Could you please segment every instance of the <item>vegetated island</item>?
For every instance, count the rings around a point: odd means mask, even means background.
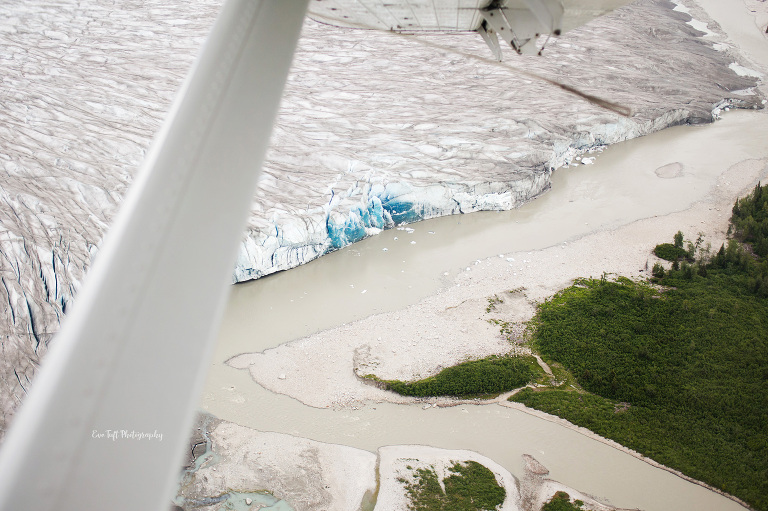
[[[482,359],[466,361],[455,366],[445,368],[435,375],[424,379],[412,382],[405,382],[397,380],[382,380],[373,375],[366,375],[365,378],[379,382],[384,388],[405,396],[418,397],[451,396],[469,399],[475,398],[486,399],[495,397],[502,393],[525,386],[545,375],[534,356],[511,355],[499,356],[493,355]]]
[[[387,389],[410,396],[490,397],[536,381],[508,399],[563,418],[736,497],[756,509],[768,511],[768,291],[768,186],[757,185],[752,193],[734,203],[729,241],[714,253],[701,236],[690,242],[678,231],[672,243],[658,244],[653,253],[671,262],[669,269],[658,263],[654,265],[651,279],[634,281],[624,277],[579,280],[540,305],[537,314],[528,326],[527,343],[550,365],[553,375],[537,370],[529,357],[493,357],[459,364],[418,382],[380,381]]]
[[[443,479],[441,484],[438,476],[433,468],[418,468],[414,470],[414,477],[412,481],[400,477],[399,482],[403,484],[410,499],[410,510],[417,511],[467,510],[489,510],[496,509],[504,502],[506,495],[505,489],[499,485],[493,472],[483,465],[474,461],[469,461],[465,463],[454,463],[448,470],[449,474]]]

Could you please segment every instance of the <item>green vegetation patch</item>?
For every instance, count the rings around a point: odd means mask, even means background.
[[[673,244],[667,243],[657,245],[654,249],[654,254],[658,257],[665,260],[670,261],[674,261],[686,257],[689,253],[681,247],[678,247]]]
[[[579,500],[571,503],[569,494],[559,490],[548,502],[543,505],[541,511],[582,511],[583,502]]]
[[[768,256],[768,186],[762,186],[758,184],[749,196],[737,200],[733,208],[731,221],[736,232],[737,237],[743,241],[751,244],[756,254],[763,258]]]
[[[664,464],[743,499],[757,509],[768,510],[768,326],[768,300],[760,292],[765,263],[733,241],[712,257],[671,269],[654,281],[664,287],[660,290],[646,282],[635,282],[623,277],[614,282],[603,279],[582,279],[541,305],[532,325],[534,346],[547,362],[558,362],[574,375],[579,385],[590,394],[562,389],[537,392],[527,388],[510,399],[559,416],[640,452]]]
[[[384,381],[386,388],[402,395],[418,397],[448,396],[463,397],[489,397],[527,385],[543,373],[534,357],[491,356],[479,360],[469,361],[444,369],[437,375],[413,382],[405,382],[397,380]]]
[[[483,465],[474,461],[468,461],[463,463],[456,463],[449,469],[451,473],[443,479],[444,492],[439,482],[435,471],[431,468],[424,468],[416,469],[413,482],[399,480],[404,483],[410,500],[409,511],[469,511],[494,510],[503,503],[506,496],[506,490],[499,485],[492,471]]]
[[[750,277],[748,286],[751,291],[761,297],[768,297],[768,185],[762,186],[758,184],[750,195],[744,198],[740,199],[735,203],[731,220],[735,233],[736,238],[746,243],[750,248],[752,253],[757,256],[756,260],[751,258],[746,261],[753,268],[748,272]],[[731,248],[730,244],[724,254],[723,247],[716,257],[720,259],[734,259],[728,252]],[[739,261],[743,267],[744,262]]]
[[[502,298],[501,298],[496,295],[493,295],[495,296],[487,298],[488,304],[486,308],[486,313],[489,313],[495,310],[497,306],[504,303]]]

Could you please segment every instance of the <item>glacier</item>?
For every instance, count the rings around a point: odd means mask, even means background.
[[[505,54],[505,63],[494,62],[482,39],[472,34],[413,36],[330,27],[310,20],[306,21],[231,281],[240,282],[294,267],[394,226],[439,216],[518,207],[549,189],[552,172],[594,149],[676,125],[712,122],[725,107],[761,108],[760,77],[766,72],[746,60],[694,0],[640,0],[548,43],[541,57]],[[63,0],[55,4],[33,0],[4,2],[0,9],[0,166],[4,174],[0,182],[0,350],[0,433],[6,426],[33,379],[37,367],[82,282],[101,241],[137,171],[220,6],[220,0],[196,0],[177,5],[159,0],[114,3],[104,0]],[[631,117],[622,117],[559,87],[558,83],[632,109]]]
[[[257,202],[232,276],[235,283],[288,269],[393,226],[446,215],[516,208],[548,189],[552,172],[591,150],[679,124],[711,123],[724,107],[759,107],[756,74],[740,72],[742,62],[717,26],[695,3],[641,0],[547,45],[544,58],[508,56],[504,64],[492,62],[481,38],[462,36],[410,37],[385,33],[347,31],[307,25],[282,108],[281,119],[302,125],[300,129],[278,122]],[[544,81],[556,81],[632,109],[631,118],[613,114]],[[302,51],[309,46],[319,52],[305,61]],[[344,81],[334,71],[343,69],[350,79]],[[292,151],[300,145],[303,155]]]

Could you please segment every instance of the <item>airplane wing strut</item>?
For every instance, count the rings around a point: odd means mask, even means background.
[[[198,58],[100,250],[84,286],[41,367],[29,395],[10,428],[0,455],[0,509],[4,511],[109,509],[114,510],[161,510],[169,506],[206,370],[229,285],[237,248],[249,213],[255,187],[309,0],[228,0],[224,6]]]

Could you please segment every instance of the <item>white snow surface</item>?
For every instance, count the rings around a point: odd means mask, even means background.
[[[730,69],[740,76],[746,76],[758,78],[762,78],[763,74],[759,72],[749,68],[740,65],[734,62],[729,65]]]
[[[400,223],[443,215],[516,207],[548,189],[551,172],[592,148],[640,136],[675,124],[711,122],[714,107],[759,105],[762,98],[753,92],[757,79],[729,66],[744,59],[723,45],[728,41],[717,25],[691,0],[685,0],[685,13],[666,0],[640,0],[548,44],[543,57],[506,55],[505,64],[494,63],[482,39],[471,34],[411,36],[337,28],[306,21],[232,280],[242,281],[299,265],[355,240]],[[92,258],[220,7],[220,0],[195,0],[179,3],[156,0],[61,0],[57,2],[11,0],[0,4],[0,222],[0,370],[0,428],[2,432],[24,394],[66,308],[78,290]],[[629,119],[597,106],[530,73],[633,109]],[[711,35],[705,38],[688,23],[693,19],[706,25]]]

